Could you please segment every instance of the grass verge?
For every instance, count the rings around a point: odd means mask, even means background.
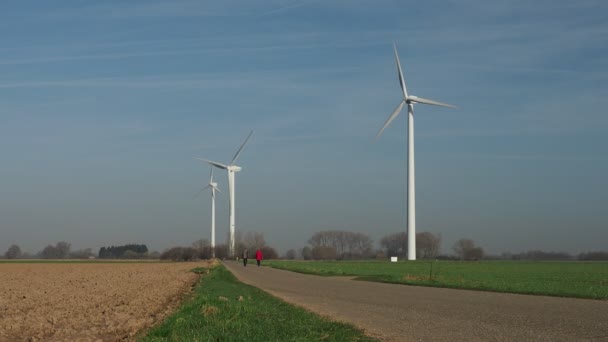
[[[140,341],[307,341],[375,341],[351,325],[332,321],[295,306],[286,303],[257,288],[241,283],[221,264],[210,269],[193,269],[197,273],[205,273],[196,287],[193,296],[159,326],[152,329]]]
[[[539,262],[517,261],[487,261],[471,262],[449,261],[412,261],[393,263],[382,261],[266,261],[266,265],[277,268],[303,273],[330,276],[355,276],[362,280],[413,285],[441,287],[500,292],[608,300],[608,262]]]
[[[82,263],[86,264],[103,263],[167,263],[172,261],[159,260],[157,259],[0,259],[0,264],[57,264],[70,264],[74,263],[78,264]]]

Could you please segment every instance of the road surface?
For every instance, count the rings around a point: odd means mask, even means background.
[[[307,275],[265,267],[258,267],[251,263],[246,267],[236,261],[224,261],[224,265],[241,281],[259,288],[290,303],[301,306],[332,319],[351,323],[364,330],[366,334],[387,341],[608,341],[608,301],[498,293],[388,284],[353,280],[347,277],[326,277]]]

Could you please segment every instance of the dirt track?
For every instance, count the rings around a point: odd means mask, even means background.
[[[198,277],[189,270],[203,263],[119,263],[103,264],[97,263],[75,264],[53,264],[0,264],[0,341],[26,341],[30,340],[57,341],[113,341],[129,339],[142,329],[150,326],[161,319],[176,306],[178,300],[189,290]]]
[[[608,341],[608,301],[591,300],[510,294],[448,289],[386,284],[351,280],[343,277],[324,277],[301,274],[264,267],[244,267],[238,262],[223,262],[239,280],[262,289],[289,302],[335,319],[352,323],[363,329],[370,335],[388,341]]]

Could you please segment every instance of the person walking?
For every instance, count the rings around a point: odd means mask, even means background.
[[[262,258],[263,260],[263,255],[261,250],[259,248],[256,252],[256,257],[257,265],[259,268]]]
[[[249,249],[245,248],[242,253],[242,255],[243,263],[245,267],[247,266],[248,256],[248,250]]]

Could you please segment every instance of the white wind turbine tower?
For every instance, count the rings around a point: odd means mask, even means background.
[[[229,237],[230,242],[229,249],[229,253],[231,257],[235,257],[235,173],[241,171],[241,167],[234,164],[240,153],[253,133],[253,129],[238,150],[229,164],[227,165],[217,162],[201,158],[195,158],[204,161],[215,167],[229,171],[228,172],[229,202],[229,222],[230,226]]]
[[[212,257],[215,258],[215,231],[216,233],[215,224],[215,197],[216,191],[221,193],[218,187],[218,183],[213,181],[213,168],[211,168],[210,179],[208,185],[200,190],[197,196],[202,192],[207,189],[211,189],[211,239]]]
[[[394,51],[400,85],[402,90],[403,98],[401,102],[389,117],[384,125],[377,134],[377,139],[382,133],[400,113],[406,103],[408,107],[408,160],[407,203],[408,207],[407,214],[408,257],[408,260],[416,260],[416,248],[415,209],[415,177],[414,154],[414,122],[413,109],[415,103],[434,105],[451,108],[456,108],[455,106],[419,97],[412,95],[408,95],[405,82],[398,55],[396,46],[394,43]]]

